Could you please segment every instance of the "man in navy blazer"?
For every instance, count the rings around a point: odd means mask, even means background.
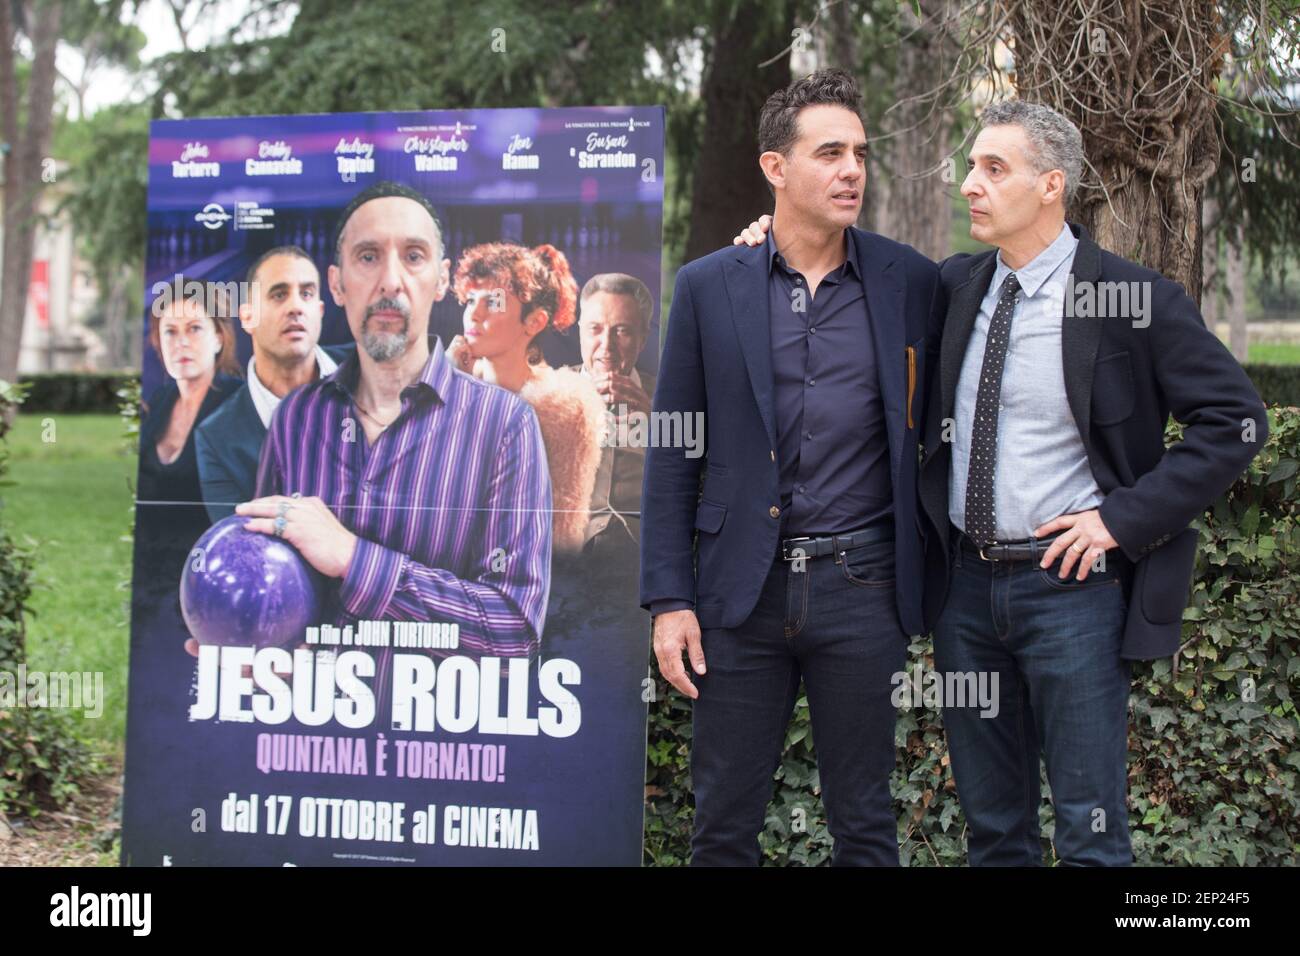
[[[294,388],[331,373],[354,346],[319,347],[323,310],[319,274],[310,256],[297,245],[275,247],[259,257],[248,270],[249,301],[240,305],[241,326],[249,333],[253,346],[245,383],[196,430],[196,447],[203,501],[213,523],[234,513],[235,504],[253,499],[261,449],[271,417],[280,400]]]
[[[854,80],[845,72],[829,69],[799,80],[766,101],[760,123],[760,164],[776,199],[770,241],[757,248],[725,248],[679,269],[652,412],[663,420],[702,415],[706,452],[655,446],[648,450],[642,497],[641,602],[654,616],[654,649],[663,676],[693,701],[692,773],[696,804],[692,862],[696,865],[753,865],[788,721],[804,680],[836,864],[898,865],[898,846],[888,781],[895,762],[893,681],[904,665],[908,635],[922,632],[922,545],[915,479],[923,386],[945,305],[936,265],[911,248],[853,227],[861,205],[867,147]],[[689,653],[693,677],[683,668],[682,653]]]

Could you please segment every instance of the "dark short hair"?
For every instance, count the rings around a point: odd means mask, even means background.
[[[845,70],[836,68],[817,71],[772,94],[766,101],[760,114],[758,134],[759,153],[774,151],[789,157],[790,150],[799,135],[797,120],[798,114],[807,107],[819,105],[835,105],[850,110],[861,119],[861,95],[854,77]]]
[[[440,221],[434,208],[428,199],[421,193],[407,185],[393,181],[384,180],[368,186],[356,195],[343,210],[336,226],[333,245],[335,265],[339,265],[341,261],[341,240],[347,222],[357,209],[366,203],[379,198],[397,197],[409,199],[417,203],[427,211],[433,221],[436,238],[443,252],[446,251]]]
[[[302,247],[292,244],[287,244],[272,248],[261,254],[250,266],[246,274],[246,283],[251,287],[255,280],[257,272],[266,261],[275,256],[289,256],[303,259],[315,265],[313,258]]]

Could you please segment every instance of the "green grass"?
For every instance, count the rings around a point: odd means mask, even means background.
[[[119,585],[130,578],[131,547],[120,539],[128,529],[136,462],[123,448],[121,421],[117,416],[29,413],[19,416],[8,438],[12,487],[0,488],[3,524],[20,543],[26,535],[37,543],[36,576],[28,628],[28,668],[49,671],[104,672],[104,712],[100,719],[76,721],[83,738],[120,752],[124,736],[129,607],[128,592]]]
[[[1290,365],[1295,364],[1300,364],[1300,344],[1284,343],[1253,343],[1249,345],[1248,360],[1253,363],[1280,364]]]

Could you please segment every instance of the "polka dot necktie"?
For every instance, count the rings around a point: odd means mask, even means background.
[[[989,326],[979,384],[970,446],[965,503],[965,534],[981,547],[994,543],[996,529],[994,486],[1001,387],[1016,297],[1020,285],[1015,273],[1009,273],[1005,279],[997,306]]]

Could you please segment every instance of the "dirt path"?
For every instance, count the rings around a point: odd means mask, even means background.
[[[117,832],[120,823],[112,818],[121,788],[121,762],[108,761],[105,774],[87,781],[80,797],[64,811],[46,813],[35,819],[11,818],[9,823],[14,829],[6,836],[0,833],[0,866],[118,866],[117,849],[108,843]]]

